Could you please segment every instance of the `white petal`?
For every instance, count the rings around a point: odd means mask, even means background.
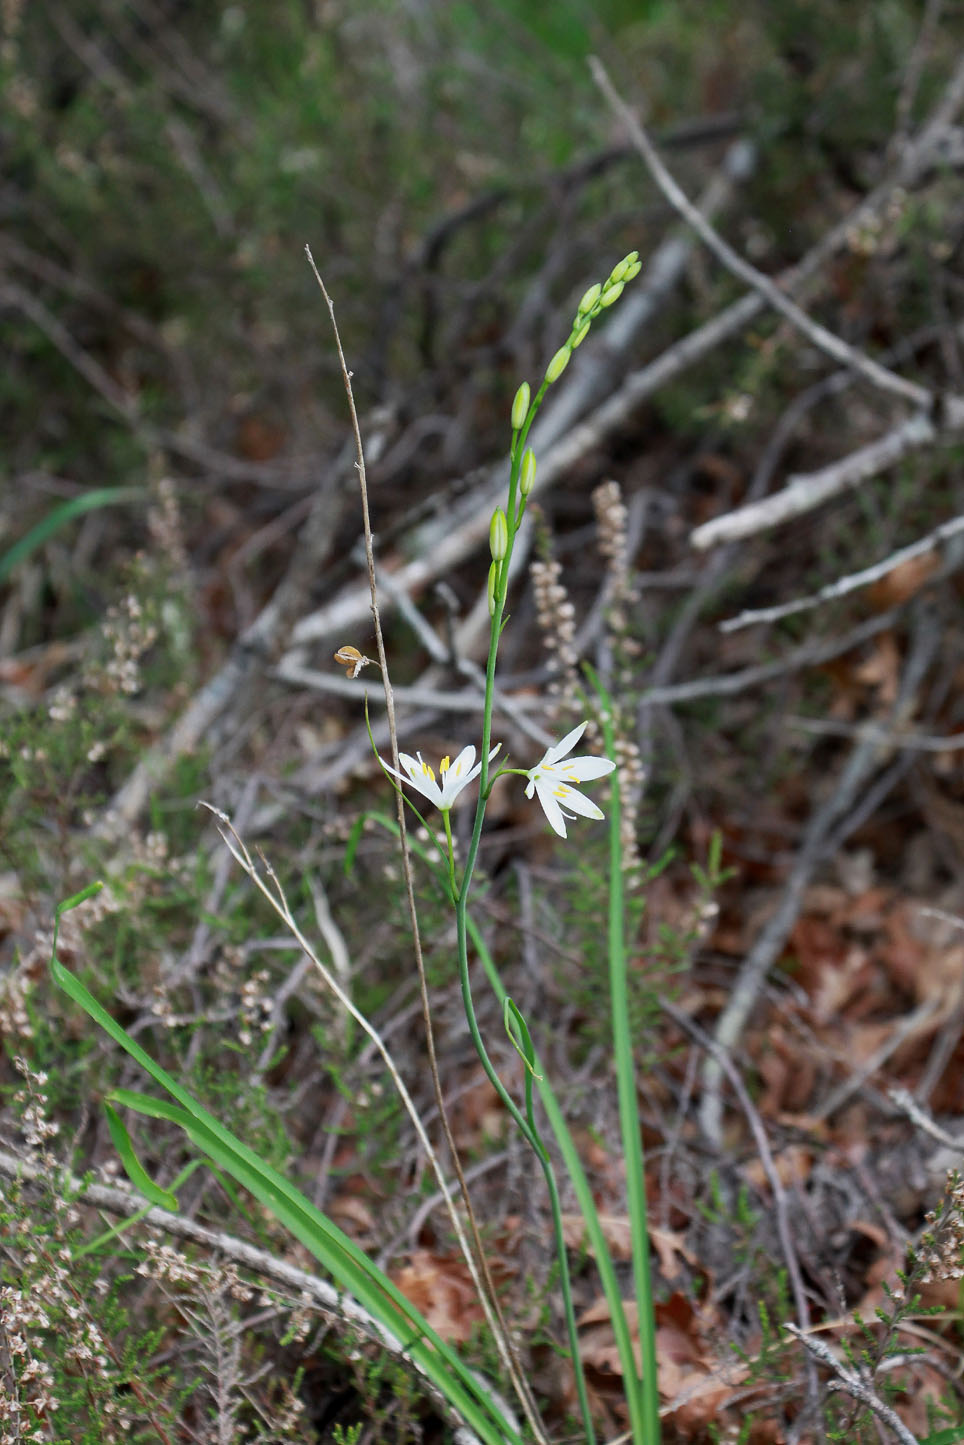
[[[406,768],[410,770],[406,780],[420,793],[437,806],[442,805],[443,793],[437,782],[427,769],[419,754],[414,760],[410,755],[400,754],[400,759]]]
[[[468,775],[472,772],[476,751],[474,745],[468,745],[458,755],[447,771],[446,778],[454,777],[464,781],[468,781]]]
[[[605,776],[614,771],[615,765],[611,760],[588,755],[581,755],[561,763],[557,769],[557,776],[568,782],[585,782]]]
[[[570,810],[578,815],[599,820],[605,816],[602,810],[593,802],[575,789],[562,785],[554,789],[554,796],[560,806]]]
[[[543,759],[541,763],[551,765],[567,755],[572,749],[582,736],[589,722],[583,722],[564,737],[560,742],[549,749]]]
[[[379,758],[386,771],[396,778],[403,782],[412,783],[412,777],[410,771],[398,771],[389,763],[385,759]],[[408,758],[407,761],[413,763],[417,769],[417,763],[412,759]],[[406,759],[407,755],[400,755],[400,761]]]
[[[562,838],[567,838],[566,826],[563,813],[550,787],[537,786],[537,795],[548,822],[554,831]]]

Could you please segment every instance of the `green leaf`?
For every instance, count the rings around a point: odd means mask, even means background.
[[[89,491],[54,508],[0,557],[0,584],[6,581],[16,567],[71,521],[95,509],[146,498],[146,494],[142,488],[102,488]]]
[[[507,996],[504,1001],[504,1024],[508,1037],[525,1064],[526,1068],[536,1081],[541,1081],[543,1077],[536,1069],[536,1055],[525,1019],[511,998]],[[518,1030],[521,1040],[517,1039],[515,1032],[512,1026],[513,1022]]]
[[[171,1212],[177,1212],[178,1201],[173,1193],[155,1184],[144,1169],[136,1155],[130,1137],[122,1119],[110,1103],[105,1101],[105,1109],[110,1135],[129,1179],[136,1189],[152,1203]]]
[[[120,1026],[58,958],[56,953],[60,916],[100,890],[101,884],[94,884],[57,906],[50,968],[55,982],[169,1094],[174,1103],[119,1089],[111,1093],[112,1100],[147,1116],[167,1120],[182,1128],[200,1151],[251,1193],[311,1252],[340,1288],[350,1294],[398,1342],[402,1342],[418,1366],[486,1445],[521,1444],[521,1438],[505,1419],[485,1387],[376,1264],[292,1184],[219,1123]]]

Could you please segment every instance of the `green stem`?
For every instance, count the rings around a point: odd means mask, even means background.
[[[616,1066],[620,1124],[627,1178],[627,1191],[642,1363],[642,1391],[646,1445],[659,1445],[660,1431],[655,1322],[651,1275],[643,1151],[631,1035],[624,927],[624,899],[620,815],[619,778],[614,775],[611,787],[609,829],[610,846],[608,934],[613,1040]],[[614,748],[611,702],[594,676],[593,682],[601,701],[601,720],[607,753],[612,755]]]
[[[509,534],[506,555],[500,567],[491,626],[484,699],[479,797],[461,884],[456,901],[457,937],[461,993],[472,1042],[488,1079],[518,1128],[540,1160],[550,1200],[562,1296],[572,1363],[587,1445],[594,1445],[595,1434],[580,1353],[559,1194],[552,1165],[538,1135],[508,1093],[491,1062],[478,1025],[470,985],[467,938],[467,904],[479,847],[489,788],[488,781],[496,662],[503,621],[510,564],[515,534],[524,509],[524,498],[520,500],[518,518],[514,518],[516,490],[525,435],[546,388],[544,382],[513,448],[507,511]]]
[[[450,810],[446,808],[443,812],[444,825],[446,837],[448,860],[448,878],[453,902],[457,899],[458,891],[455,874],[455,858],[450,816]]]

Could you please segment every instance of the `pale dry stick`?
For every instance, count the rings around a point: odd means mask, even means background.
[[[138,1214],[146,1227],[206,1248],[210,1253],[233,1261],[312,1300],[318,1308],[339,1323],[351,1327],[420,1375],[426,1389],[447,1414],[451,1411],[434,1384],[425,1377],[400,1340],[350,1296],[339,1291],[327,1281],[233,1235],[200,1224],[186,1215],[151,1206],[131,1189],[91,1183],[64,1171],[55,1178],[55,1187],[73,1201],[126,1219]],[[33,1161],[0,1148],[0,1175],[12,1181],[22,1178],[49,1188],[52,1182],[49,1170]],[[474,1433],[462,1426],[459,1431],[462,1445],[481,1445]],[[499,1399],[500,1408],[511,1418],[509,1407]]]
[[[945,736],[927,736],[905,731],[888,730],[873,724],[850,724],[829,720],[811,719],[789,715],[784,720],[786,724],[815,735],[844,737],[863,740],[893,748],[928,753],[943,753],[964,750],[964,733]]]
[[[193,132],[181,119],[171,116],[164,122],[163,130],[184,170],[195,186],[203,206],[209,217],[216,234],[222,240],[236,236],[236,225],[234,215],[216,178],[204,159]]]
[[[832,832],[850,808],[860,786],[890,749],[882,749],[880,744],[862,741],[856,743],[831,793],[812,814],[804,832],[803,840],[776,910],[763,927],[745,959],[715,1029],[715,1041],[725,1055],[733,1049],[752,1011],[764,980],[783,947],[803,905],[805,891],[815,870],[831,845]],[[901,680],[900,694],[891,711],[891,718],[897,722],[914,702],[917,688],[932,658],[938,639],[933,629],[920,619],[915,640]],[[722,1149],[723,1110],[721,1088],[723,1071],[717,1055],[708,1057],[703,1068],[700,1126],[708,1143],[717,1150]]]
[[[452,1196],[448,1189],[440,1159],[426,1132],[416,1105],[380,1033],[366,1016],[358,1009],[331,970],[327,968],[303,932],[291,911],[279,879],[270,864],[262,857],[269,882],[265,880],[240,836],[235,831],[227,814],[204,801],[200,804],[213,814],[221,837],[237,863],[276,913],[304,953],[311,961],[328,989],[371,1041],[389,1074],[397,1094],[411,1121],[418,1139],[438,1184],[454,1232],[497,1344],[500,1342],[495,1320],[491,1319],[482,1282],[476,1267],[475,1259]],[[510,1363],[502,1359],[508,1370]]]
[[[767,683],[788,673],[819,665],[859,647],[893,626],[899,614],[899,609],[893,608],[856,626],[848,633],[823,641],[805,644],[776,662],[756,665],[730,673],[644,689],[638,700],[641,705],[671,705],[690,702],[707,697],[732,696]]]
[[[857,486],[894,466],[912,452],[933,445],[938,439],[938,430],[926,415],[919,413],[906,419],[882,437],[815,472],[791,477],[779,492],[713,519],[694,529],[690,536],[690,545],[702,551],[722,543],[745,539],[809,513],[846,490]]]
[[[536,1440],[549,1445],[531,1389],[503,1316],[458,1152],[447,1115],[437,1061],[431,1011],[414,890],[414,879],[406,826],[404,794],[396,786],[395,793],[399,840],[409,917],[421,996],[430,1072],[443,1131],[457,1177],[474,1245],[471,1249],[452,1201],[448,1199],[448,1208],[458,1240],[496,1346]],[[394,770],[401,771],[393,696],[379,610],[372,529],[370,520],[364,452],[351,381],[335,317],[334,306],[315,263],[309,245],[304,246],[309,263],[328,308],[346,392],[355,442],[370,593],[370,605],[385,697]],[[432,1152],[433,1166],[444,1194],[445,1187],[440,1165]],[[419,1119],[416,1128],[428,1153],[429,1142]],[[397,1089],[402,1085],[401,1078],[394,1079]]]
[[[392,687],[395,700],[413,707],[429,708],[440,713],[477,714],[481,705],[482,696],[474,686],[459,691],[443,690],[420,682],[410,686],[400,685]],[[336,675],[298,664],[287,657],[270,674],[283,681],[325,693],[358,700],[360,695],[359,683]],[[525,698],[510,699],[512,712],[506,711],[515,721],[518,716],[530,711],[537,712],[545,707],[539,699]],[[530,721],[526,726],[526,732],[532,728]]]
[[[476,713],[481,713],[484,701],[485,685],[484,669],[467,657],[461,655],[463,628],[447,644],[426,620],[405,591],[397,586],[392,574],[376,568],[376,579],[381,589],[391,596],[400,613],[437,664],[452,666],[476,687]],[[511,699],[496,685],[493,689],[494,706],[516,725],[524,734],[545,748],[554,740],[545,730],[526,716],[524,704],[527,700],[534,709],[538,699]],[[482,590],[488,627],[487,587]]]
[[[829,1118],[843,1107],[909,1038],[913,1037],[939,1007],[939,1001],[935,996],[922,1001],[912,1012],[898,1020],[892,1034],[852,1073],[819,1104],[808,1112],[808,1117],[818,1122]]]
[[[810,1310],[791,1228],[787,1198],[772,1153],[763,1123],[727,1050],[714,1040],[692,1019],[669,1000],[660,998],[660,1007],[705,1053],[729,1079],[754,1138],[755,1145],[772,1193],[778,1235],[788,1274],[799,1326],[804,1332],[810,1328]],[[816,1408],[816,1373],[808,1368],[808,1384],[812,1405]]]
[[[331,911],[327,895],[320,878],[312,876],[307,882],[314,910],[316,924],[328,951],[333,969],[346,993],[351,985],[351,972],[349,952],[343,935]],[[347,1022],[345,1017],[342,1032],[342,1041],[346,1042],[348,1037]]]
[[[814,320],[782,291],[770,278],[746,261],[723,239],[681,189],[663,163],[639,119],[616,91],[602,62],[596,57],[589,57],[589,64],[594,80],[614,112],[620,119],[660,191],[726,268],[758,294],[822,351],[856,371],[877,388],[911,403],[920,410],[931,411],[935,396],[929,389],[909,381],[875,361]]]
[[[919,557],[928,555],[964,531],[964,516],[958,516],[939,526],[915,542],[893,552],[880,561],[855,573],[839,578],[808,596],[770,607],[745,610],[736,616],[722,620],[718,629],[725,634],[759,623],[771,623],[806,610],[811,610],[875,583],[895,569]]]
[[[890,1099],[919,1129],[944,1147],[964,1153],[964,1135],[955,1137],[943,1129],[924,1111],[911,1093],[903,1087],[893,1087],[887,1091]]]
[[[895,130],[891,145],[899,152],[908,142],[911,112],[920,84],[926,60],[932,51],[943,6],[943,0],[926,0],[924,12],[915,42],[905,68],[895,110]]]
[[[831,1381],[829,1388],[845,1392],[867,1407],[893,1430],[902,1445],[920,1445],[919,1441],[904,1424],[893,1409],[880,1400],[856,1372],[845,1367],[822,1340],[806,1333],[791,1322],[784,1322],[783,1328],[797,1339],[804,1347],[807,1355],[827,1366],[835,1374],[835,1380]]]

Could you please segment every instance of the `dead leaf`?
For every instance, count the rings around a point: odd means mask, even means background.
[[[464,1263],[459,1256],[445,1256],[429,1250],[418,1250],[412,1255],[410,1263],[395,1273],[394,1282],[405,1297],[420,1310],[430,1324],[445,1341],[452,1343],[466,1343],[470,1338],[475,1327],[485,1319],[472,1280]]]

